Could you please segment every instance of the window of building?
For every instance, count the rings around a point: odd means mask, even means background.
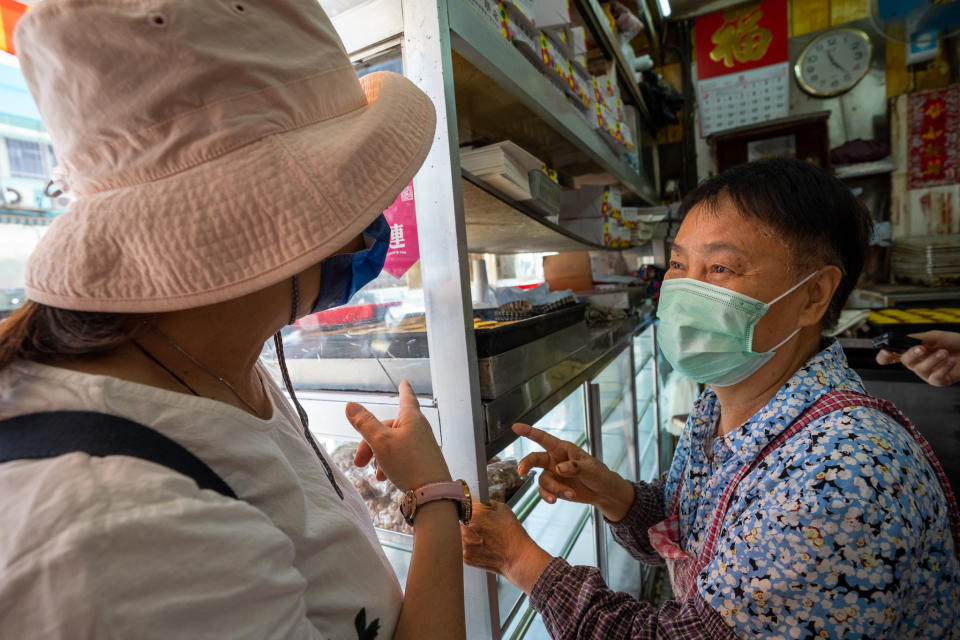
[[[48,176],[44,165],[43,152],[39,143],[8,138],[5,140],[8,156],[11,176],[23,178],[35,178],[42,179]]]

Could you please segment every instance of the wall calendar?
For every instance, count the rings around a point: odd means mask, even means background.
[[[764,0],[758,4],[710,14],[696,18],[697,85],[700,131],[702,137],[728,129],[786,117],[789,109],[789,76],[786,0]]]

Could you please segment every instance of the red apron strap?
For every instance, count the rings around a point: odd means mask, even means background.
[[[906,416],[888,401],[852,391],[832,391],[822,396],[805,410],[788,428],[767,444],[750,464],[743,466],[727,486],[720,498],[699,555],[698,572],[712,560],[728,507],[741,480],[752,472],[766,456],[813,421],[833,412],[854,406],[863,406],[887,413],[903,426],[919,445],[935,473],[947,501],[956,552],[960,555],[960,517],[955,499],[943,470],[929,445]]]

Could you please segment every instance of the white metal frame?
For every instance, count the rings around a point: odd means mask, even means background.
[[[460,24],[472,24],[463,18],[463,11],[474,11],[465,0],[408,0],[373,0],[332,18],[353,59],[367,58],[401,42],[404,73],[428,95],[437,109],[437,127],[433,146],[414,181],[420,242],[427,335],[430,353],[431,398],[421,397],[421,407],[433,427],[452,473],[476,488],[479,499],[487,499],[485,426],[480,397],[463,204],[452,58],[453,37],[463,39],[450,25],[451,15],[459,16]],[[396,395],[305,391],[300,394],[305,407],[324,435],[356,437],[343,417],[343,406],[350,400],[363,402],[377,415],[390,416],[397,404]],[[465,566],[464,575],[466,621],[469,638],[499,638],[501,633],[495,576]],[[585,381],[578,391],[585,395],[588,433],[599,437],[599,410],[595,386]],[[607,149],[586,144],[585,153],[614,167],[617,176],[629,180],[617,162],[612,162]],[[553,125],[579,132],[583,124],[557,120]],[[597,549],[603,544],[602,519],[595,516]],[[631,411],[635,412],[636,395],[632,379],[629,386]],[[639,192],[643,188],[635,177],[630,186]],[[488,69],[505,83],[502,70]],[[632,351],[632,338],[625,347]],[[604,563],[605,553],[597,556]]]

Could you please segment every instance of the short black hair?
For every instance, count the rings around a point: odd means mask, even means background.
[[[716,209],[721,198],[728,196],[742,215],[755,218],[786,240],[791,249],[793,270],[799,272],[833,264],[842,270],[842,278],[821,322],[822,328],[828,330],[835,327],[841,311],[858,280],[864,265],[872,226],[871,216],[846,185],[825,170],[808,162],[795,159],[777,158],[738,165],[702,182],[684,198],[679,210],[681,219],[694,207],[701,204]]]

